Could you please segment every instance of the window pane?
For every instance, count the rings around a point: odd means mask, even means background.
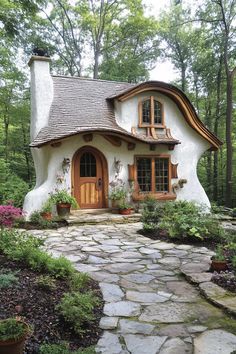
[[[162,107],[161,103],[155,100],[154,101],[154,123],[157,124],[161,124],[162,122]]]
[[[169,190],[169,183],[168,172],[169,166],[168,159],[162,158],[155,158],[155,184],[156,192],[168,192]]]
[[[149,100],[147,100],[142,103],[142,119],[143,123],[151,124],[151,118],[150,113],[151,101]]]
[[[81,156],[80,163],[80,177],[96,177],[96,160],[93,154],[88,152],[86,152]]]
[[[138,158],[137,161],[137,178],[139,186],[141,192],[150,192],[151,190],[151,159],[149,158]]]

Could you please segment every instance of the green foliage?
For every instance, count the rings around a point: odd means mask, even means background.
[[[21,178],[14,173],[9,169],[9,165],[5,163],[3,159],[0,159],[0,204],[5,204],[9,202],[7,201],[11,201],[14,206],[17,207],[22,207],[24,199],[25,196],[29,189],[29,185]]]
[[[184,201],[178,201],[176,202],[170,202],[160,205],[156,205],[152,211],[148,210],[149,206],[144,204],[144,209],[142,214],[143,230],[153,232],[162,229],[166,230],[171,238],[182,239],[190,238],[200,240],[212,238],[216,240],[222,238],[224,234],[224,232],[217,219],[210,214],[206,214],[202,208],[192,203]]]
[[[42,229],[46,229],[57,228],[57,223],[54,221],[49,220],[45,220],[41,215],[39,211],[34,211],[30,216],[30,222],[36,225],[38,225],[38,227]]]
[[[0,289],[12,287],[14,285],[18,282],[18,277],[16,276],[17,272],[12,272],[11,270],[7,269],[1,269],[0,274]]]
[[[224,251],[224,247],[221,245],[217,245],[215,252],[215,255],[213,257],[214,260],[219,261],[224,261],[225,259]]]
[[[8,318],[10,319],[0,320],[0,340],[3,341],[11,340],[11,339],[15,340],[19,339],[24,336],[27,331],[27,327],[21,322],[20,322],[13,318]]]
[[[109,198],[114,201],[119,200],[121,200],[126,199],[127,195],[127,190],[123,187],[114,187],[109,195]]]
[[[95,348],[93,347],[91,347],[79,350],[73,351],[73,352],[69,350],[69,345],[65,343],[61,344],[44,344],[40,346],[40,350],[39,353],[42,354],[95,354]]]
[[[86,273],[76,273],[78,272],[71,274],[70,283],[70,289],[73,291],[78,291],[84,288],[88,283],[90,279],[88,274]]]
[[[52,257],[44,251],[39,248],[43,243],[43,241],[27,233],[22,232],[18,232],[14,230],[0,230],[0,250],[10,258],[15,260],[22,261],[28,265],[31,269],[42,272],[48,271],[52,275],[57,278],[66,278],[71,276],[75,271],[70,261],[69,261],[64,257],[62,256],[56,259]]]
[[[42,275],[38,277],[37,276],[36,283],[37,287],[38,287],[47,291],[50,291],[55,289],[56,287],[56,283],[55,279],[50,276],[46,275]]]
[[[128,204],[128,203],[124,201],[120,203],[119,203],[118,207],[119,205],[119,209],[124,210],[133,208],[132,207],[132,205]]]
[[[66,189],[62,189],[52,194],[49,200],[50,203],[58,204],[61,203],[66,203],[71,204],[73,208],[77,208],[78,206],[76,199],[72,196],[70,195]]]
[[[43,205],[41,211],[44,212],[51,212],[52,210],[52,206],[53,204],[51,199],[49,198]]]
[[[55,276],[57,278],[66,278],[71,276],[75,271],[74,267],[73,267],[72,263],[63,256],[58,257],[60,258],[54,258],[50,257],[47,263],[47,269],[51,275]]]
[[[72,325],[75,332],[81,334],[84,332],[83,325],[88,324],[95,320],[95,317],[93,312],[95,307],[101,302],[92,292],[88,292],[84,294],[77,292],[73,292],[71,293],[66,293],[63,297],[60,303],[57,308],[61,314],[65,319],[67,321]]]

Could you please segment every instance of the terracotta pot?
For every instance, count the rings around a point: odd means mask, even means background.
[[[29,332],[29,328],[27,324],[25,323],[23,324],[27,327],[25,335],[17,340],[14,340],[0,341],[0,354],[23,354],[25,343],[26,338]]]
[[[42,212],[39,214],[43,217],[42,218],[48,221],[51,221],[52,219],[52,213],[50,212]]]
[[[112,200],[112,208],[117,209],[119,209],[119,205],[124,202],[124,199],[121,199],[117,200]]]
[[[69,216],[71,207],[71,204],[69,203],[61,203],[56,205],[57,209],[57,212],[58,216],[62,217],[66,217]]]
[[[119,213],[122,215],[130,215],[132,210],[131,208],[127,209],[119,209]]]
[[[220,261],[212,259],[211,268],[212,271],[220,272],[221,271],[226,271],[228,269],[227,265],[227,261]]]

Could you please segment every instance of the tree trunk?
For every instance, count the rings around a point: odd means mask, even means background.
[[[232,161],[233,157],[232,140],[231,133],[232,135],[232,103],[233,81],[233,73],[228,70],[228,72],[226,72],[226,77],[227,81],[226,84],[227,89],[226,90],[227,98],[226,119],[226,144],[227,152],[226,157],[227,155],[226,177],[226,197],[225,201],[227,207],[232,207],[232,188],[233,184],[232,177]]]
[[[218,128],[220,116],[220,110],[221,90],[222,70],[222,59],[223,61],[222,55],[220,56],[219,69],[217,75],[217,93],[216,110],[214,126],[214,132],[217,137],[218,135]],[[217,202],[218,200],[218,174],[219,176],[218,169],[218,151],[214,151],[213,170],[213,200]]]

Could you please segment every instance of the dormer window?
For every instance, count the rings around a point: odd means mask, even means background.
[[[163,106],[161,102],[154,98],[154,96],[150,96],[139,103],[139,127],[164,127],[163,110]]]

